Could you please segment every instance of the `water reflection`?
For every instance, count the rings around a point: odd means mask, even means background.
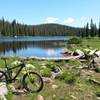
[[[54,55],[58,53],[54,50],[56,49],[49,49],[47,50],[48,54],[49,55],[51,55],[49,56]]]
[[[44,56],[46,57],[51,56],[49,57],[57,56],[61,56],[59,52],[60,52],[60,50],[65,46],[61,45],[60,46],[61,42],[63,43],[63,41],[23,41],[24,42],[20,41],[14,41],[12,42],[0,42],[0,56],[14,56],[12,55],[19,56],[28,56],[26,57],[31,56],[38,56],[42,57]]]

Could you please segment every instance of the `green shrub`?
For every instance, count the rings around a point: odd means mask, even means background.
[[[76,81],[76,76],[74,75],[70,75],[66,77],[65,78],[65,83],[70,83],[68,84],[72,83],[75,83]]]
[[[80,44],[82,42],[81,38],[77,37],[74,37],[70,39],[66,42],[69,44]]]
[[[8,90],[8,94],[6,96],[7,100],[13,100],[13,94],[11,88],[8,86],[7,85]]]
[[[99,73],[100,73],[100,68],[96,68],[95,71]]]
[[[76,82],[77,78],[77,76],[75,75],[76,74],[70,71],[66,71],[60,75],[57,76],[57,79],[62,80],[66,83],[70,83],[69,84],[71,83],[72,84]]]
[[[48,68],[44,68],[46,69],[42,69],[40,72],[43,77],[51,77],[51,70]]]
[[[100,97],[100,91],[98,92],[96,92],[96,96],[99,97]]]
[[[67,65],[74,66],[72,65],[79,66],[80,65],[80,61],[75,59],[72,59],[67,62],[69,64]]]

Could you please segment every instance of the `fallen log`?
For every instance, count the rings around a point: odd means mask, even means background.
[[[89,81],[95,84],[100,86],[100,82],[94,79],[89,79]]]

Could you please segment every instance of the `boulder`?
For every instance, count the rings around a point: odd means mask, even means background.
[[[55,98],[56,98],[56,95],[54,93],[52,97]]]
[[[12,65],[16,65],[21,64],[21,62],[17,60],[11,63]]]
[[[92,50],[89,52],[89,55],[94,55],[96,51],[96,49]]]
[[[26,67],[29,68],[35,69],[35,66],[31,64],[26,64]]]
[[[1,100],[7,100],[5,96],[6,95],[8,94],[8,90],[5,82],[1,82],[0,85],[0,96]]]
[[[75,100],[78,100],[78,98],[73,95],[70,96],[70,97]]]
[[[57,85],[53,84],[52,87],[53,90],[57,89],[59,87]]]
[[[90,52],[92,50],[85,48],[87,49],[84,49],[85,52]]]
[[[10,83],[9,88],[10,88],[12,92],[16,92],[16,91],[15,87],[11,84]]]
[[[38,95],[37,98],[37,100],[44,100],[44,97],[42,95]]]
[[[20,89],[15,89],[14,85],[10,84],[9,87],[11,89],[12,93],[16,94],[17,95],[23,94],[27,91],[24,89],[22,89],[18,90]]]
[[[100,56],[100,50],[98,51],[96,51],[95,53],[99,58]]]
[[[64,73],[62,72],[57,72],[59,73],[51,72],[51,78],[54,79],[60,74]]]
[[[53,80],[50,78],[46,77],[42,77],[43,81],[47,83],[53,83]]]
[[[73,52],[73,56],[78,56],[76,57],[80,58],[84,56],[84,52],[78,49],[77,50]]]
[[[73,53],[70,51],[66,48],[65,48],[61,51],[61,55],[62,54],[65,56],[69,56]]]
[[[27,70],[27,72],[31,71],[35,69],[35,66],[31,64],[26,64],[26,67],[23,68],[22,73],[25,74],[26,72]]]
[[[46,69],[48,67],[44,65],[41,66],[42,69]]]
[[[97,58],[94,58],[94,62],[96,66],[96,67],[100,67],[100,58],[99,57],[95,57]]]

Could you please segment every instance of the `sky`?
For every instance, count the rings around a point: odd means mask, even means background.
[[[67,25],[77,27],[82,27],[88,22],[90,22],[91,18],[93,19],[94,23],[98,24],[100,20],[100,0],[0,0],[0,18],[1,20],[3,16],[6,20],[7,20],[11,22],[14,19],[18,20],[16,21],[18,22],[30,25],[34,25],[46,23],[55,23]]]

